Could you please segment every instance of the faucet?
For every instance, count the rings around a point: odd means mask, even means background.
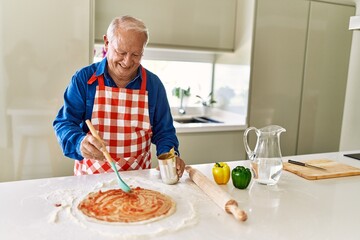
[[[184,91],[185,91],[184,89],[180,89],[179,93],[180,97],[180,106],[178,110],[178,112],[180,115],[184,115],[186,113],[185,109],[183,105]]]

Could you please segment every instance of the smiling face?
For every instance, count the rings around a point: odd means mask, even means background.
[[[134,30],[129,30],[117,29],[112,39],[108,39],[107,35],[104,36],[105,49],[107,52],[108,70],[110,75],[118,86],[124,87],[130,81],[136,76],[136,72],[140,64],[146,42],[147,40],[145,33]]]

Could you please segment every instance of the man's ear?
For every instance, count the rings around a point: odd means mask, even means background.
[[[107,35],[103,35],[103,40],[105,45],[108,45],[109,41],[107,37]]]
[[[106,52],[107,52],[109,41],[107,37],[107,35],[103,35],[104,47]]]

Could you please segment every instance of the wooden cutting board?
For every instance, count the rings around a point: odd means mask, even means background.
[[[325,170],[321,170],[313,168],[296,165],[285,162],[283,163],[284,169],[306,179],[313,180],[332,178],[342,177],[349,176],[360,175],[360,169],[355,167],[340,163],[332,160],[324,159],[318,159],[314,160],[303,161],[306,163],[327,169]]]

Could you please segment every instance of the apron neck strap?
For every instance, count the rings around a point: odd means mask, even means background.
[[[98,80],[99,87],[100,86],[104,86],[104,79],[103,74],[96,76],[96,72],[95,72],[88,81],[88,82],[86,83],[91,84],[97,80]],[[147,76],[145,68],[141,66],[141,73],[142,79],[141,88],[139,89],[146,91],[146,88]]]
[[[87,83],[90,85],[97,80],[98,80],[99,87],[100,86],[104,86],[104,81],[103,74],[98,76],[96,76],[96,72],[95,72],[88,81]]]
[[[142,78],[141,89],[142,90],[146,91],[146,87],[147,77],[145,68],[142,66],[141,67],[141,74]]]

